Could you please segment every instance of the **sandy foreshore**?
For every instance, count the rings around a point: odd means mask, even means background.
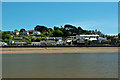
[[[31,53],[105,53],[118,52],[119,48],[118,50],[118,47],[50,47],[48,48],[2,48],[2,53],[5,54],[16,54]]]

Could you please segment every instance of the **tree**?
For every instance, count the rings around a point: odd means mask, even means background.
[[[108,34],[107,39],[113,39],[115,37],[111,36],[109,36]]]
[[[10,34],[10,31],[6,31],[4,32],[2,33],[4,34]]]
[[[35,42],[36,40],[37,39],[33,38],[32,37],[31,42]]]
[[[41,38],[36,38],[35,42],[36,40],[36,42],[40,42]]]
[[[67,36],[74,36],[72,35],[76,34],[77,30],[78,29],[74,26],[68,24],[64,26],[64,29],[69,33],[71,34],[69,35]]]
[[[34,29],[34,30],[39,31],[42,33],[49,30],[48,29],[48,28],[44,26],[37,25]]]
[[[72,29],[76,30],[77,28],[74,26],[67,24],[63,27],[67,30],[71,30]]]
[[[118,37],[120,40],[120,34],[119,32]]]
[[[53,31],[53,29],[51,28],[47,28],[50,30],[48,31]]]
[[[56,37],[62,37],[63,36],[63,32],[59,30],[55,30],[54,32],[53,30],[53,36]]]
[[[77,33],[78,35],[82,33],[83,32],[85,31],[80,27],[77,28]]]
[[[11,35],[9,34],[7,34],[3,33],[2,36],[2,40],[6,42],[7,42],[11,39]]]
[[[20,29],[20,33],[21,32],[27,31],[24,29]]]
[[[16,28],[14,31],[18,31]]]
[[[54,30],[59,30],[61,28],[54,26]]]

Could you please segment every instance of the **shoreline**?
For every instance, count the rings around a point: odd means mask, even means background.
[[[111,53],[118,52],[118,50],[120,47],[60,47],[62,48],[58,47],[53,47],[55,48],[51,47],[47,47],[45,48],[2,48],[2,54],[23,54],[38,53]]]

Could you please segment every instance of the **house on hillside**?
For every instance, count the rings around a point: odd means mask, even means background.
[[[31,45],[34,46],[46,46],[47,44],[47,42],[45,41],[42,41],[38,42],[32,42]]]
[[[60,40],[62,40],[62,37],[55,37],[55,39]]]
[[[72,39],[72,40],[76,39],[76,36],[70,36],[68,37]]]
[[[30,36],[29,39],[37,38],[36,37],[36,36]]]
[[[76,39],[83,39],[92,41],[93,40],[98,40],[99,36],[100,35],[76,35]]]
[[[81,46],[82,45],[87,45],[85,46],[90,45],[90,40],[86,39],[77,39],[73,41],[73,45]]]
[[[16,46],[26,46],[28,44],[25,42],[15,42]]]
[[[57,46],[56,41],[47,41],[47,46],[56,46],[56,44]]]
[[[66,43],[66,41],[59,40],[55,43],[58,45],[65,45]]]
[[[66,45],[72,45],[72,43],[73,39],[71,38],[67,38],[66,41]]]
[[[106,45],[110,45],[111,44],[111,40],[103,40],[102,39],[101,44]]]
[[[39,42],[32,42],[31,45],[34,46],[40,46],[42,44]]]
[[[19,31],[11,31],[11,33],[10,31],[11,35],[19,35]]]
[[[39,35],[42,34],[38,31],[33,31],[33,35]]]
[[[22,40],[24,38],[22,37],[15,37],[12,39],[18,40]]]
[[[101,37],[98,38],[100,44],[103,40],[107,40],[106,36],[105,38]]]
[[[57,40],[55,39],[59,40],[62,40],[62,37],[41,37],[48,40]]]
[[[15,42],[13,40],[9,40],[9,43],[12,44]]]
[[[8,44],[4,42],[0,42],[0,46],[7,46]]]
[[[55,40],[57,38],[53,37],[45,37],[45,39],[50,40]]]
[[[28,31],[24,31],[23,34],[24,35],[29,35],[29,32]]]

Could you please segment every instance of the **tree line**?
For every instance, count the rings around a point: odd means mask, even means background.
[[[86,30],[84,30],[80,27],[78,27],[78,28],[72,25],[66,24],[64,27],[60,26],[62,27],[58,27],[54,26],[53,30],[52,28],[47,28],[46,26],[42,26],[38,25],[34,28],[34,30],[39,31],[41,32],[41,36],[44,37],[44,36],[48,36],[53,37],[51,36],[58,37],[62,37],[73,36],[83,34],[92,34],[92,33]]]

